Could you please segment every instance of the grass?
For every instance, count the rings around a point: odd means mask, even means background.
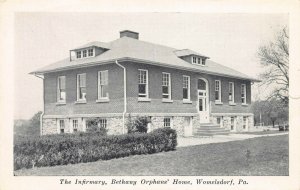
[[[274,130],[271,130],[267,131],[262,131],[248,132],[239,132],[235,134],[245,134],[258,135],[273,134],[278,134],[286,132],[287,132],[289,131],[284,131]]]
[[[100,161],[89,163],[83,163],[71,165],[39,168],[19,170],[15,171],[15,175],[77,175],[111,176],[126,175],[132,176],[143,175],[152,175],[156,176],[163,175],[169,175],[174,176],[178,175],[197,176],[250,176],[284,176],[288,175],[289,162],[288,161],[288,135],[279,135],[281,136],[261,137],[240,141],[235,141],[223,143],[201,145],[177,148],[177,151],[159,153],[148,155],[138,155],[125,158],[116,159],[105,161]]]

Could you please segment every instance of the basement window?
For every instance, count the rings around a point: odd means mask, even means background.
[[[172,127],[172,118],[170,117],[165,117],[164,120],[164,127]]]
[[[223,126],[223,117],[221,116],[222,117],[217,117],[217,124],[220,125],[220,128],[224,127]]]
[[[235,117],[231,117],[230,122],[230,129],[231,131],[235,131],[235,124],[236,120],[235,122]]]
[[[244,116],[243,119],[243,129],[246,130],[248,129],[248,117]]]
[[[59,120],[59,125],[60,133],[65,133],[65,124],[64,120]]]
[[[106,130],[107,126],[107,119],[100,119],[98,124],[100,128],[105,128]]]
[[[72,121],[73,127],[73,132],[77,132],[78,130],[78,120],[74,120]]]

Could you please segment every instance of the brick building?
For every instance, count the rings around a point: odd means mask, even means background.
[[[209,57],[188,49],[180,50],[139,40],[139,34],[130,30],[120,31],[120,38],[107,43],[99,42],[92,42],[69,51],[69,57],[30,73],[43,78],[44,88],[44,109],[41,121],[41,134],[66,133],[71,133],[75,131],[85,131],[87,127],[86,120],[90,118],[99,118],[99,125],[108,129],[108,134],[121,134],[127,132],[126,123],[129,117],[146,116],[150,118],[149,130],[161,127],[170,127],[176,129],[179,135],[189,136],[201,133],[214,132],[226,133],[227,132],[246,131],[253,126],[253,115],[250,110],[251,98],[251,83],[259,81],[246,75],[217,63],[211,61]]]

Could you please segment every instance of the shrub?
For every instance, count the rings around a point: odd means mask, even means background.
[[[163,128],[161,129],[157,129],[149,133],[134,133],[121,135],[103,136],[98,133],[86,133],[53,135],[43,136],[38,138],[25,140],[14,145],[14,169],[48,166],[72,164],[83,162],[91,162],[99,160],[99,159],[106,160],[140,154],[150,154],[165,151],[175,150],[177,143],[177,136],[176,131],[170,128]]]
[[[148,128],[147,126],[150,121],[149,117],[138,117],[135,119],[133,121],[129,115],[129,120],[127,124],[128,129],[128,133],[147,133]]]
[[[86,132],[89,133],[97,133],[99,135],[103,135],[103,136],[107,135],[107,129],[103,128],[105,127],[100,126],[100,118],[91,118],[86,121],[87,127]]]

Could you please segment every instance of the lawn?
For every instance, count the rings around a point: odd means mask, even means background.
[[[124,175],[134,176],[139,175],[151,175],[155,176],[162,175],[169,175],[174,176],[178,175],[199,176],[252,176],[284,176],[289,175],[288,137],[288,135],[279,135],[281,136],[260,137],[239,141],[235,141],[223,143],[209,144],[177,148],[177,151],[166,152],[148,155],[138,155],[125,158],[70,165],[39,168],[19,170],[15,171],[15,175],[93,175],[100,176],[115,175],[113,176]]]

